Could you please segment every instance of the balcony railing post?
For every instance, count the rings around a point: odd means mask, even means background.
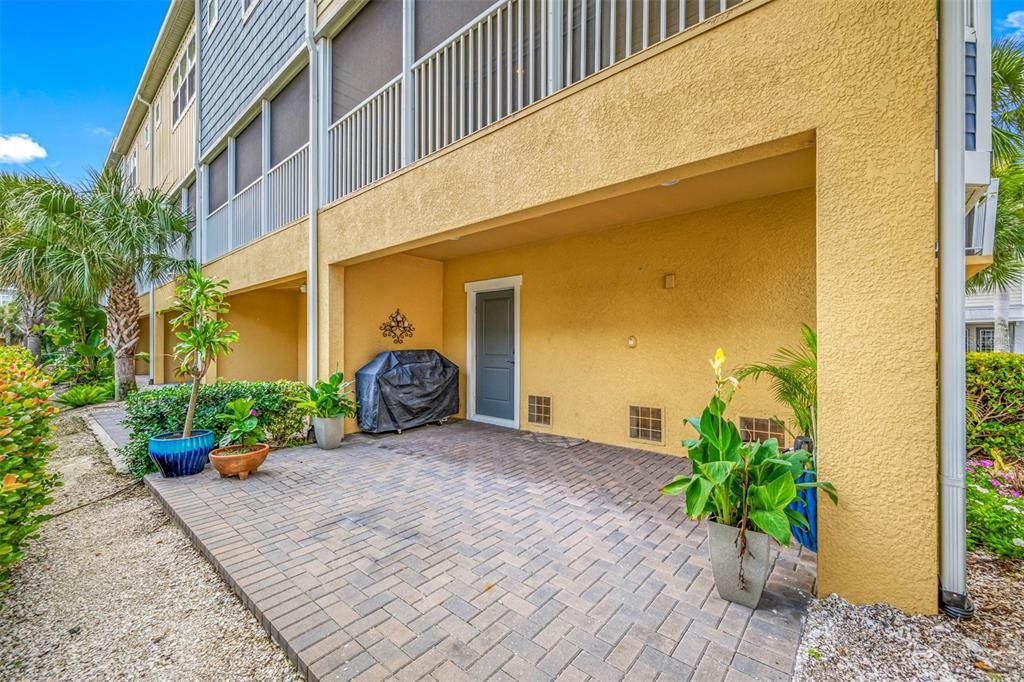
[[[547,4],[548,43],[546,47],[548,56],[547,61],[547,90],[546,94],[550,94],[560,89],[563,85],[564,67],[562,43],[563,37],[563,0],[549,0]]]
[[[227,183],[228,187],[227,196],[227,226],[228,232],[227,236],[228,250],[234,249],[234,236],[233,231],[234,225],[235,185],[235,139],[229,136],[227,145],[228,163],[228,174]]]
[[[269,100],[262,100],[261,105],[262,136],[261,163],[260,214],[260,234],[266,234],[270,229],[269,211],[270,205],[268,174],[270,169],[271,153],[271,108]]]
[[[412,66],[415,61],[415,0],[403,0],[403,34],[402,55],[403,61],[401,95],[402,100],[401,111],[401,159],[403,167],[415,161],[416,121],[417,95],[412,74]]]

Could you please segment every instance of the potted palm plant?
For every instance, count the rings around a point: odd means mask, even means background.
[[[265,429],[260,425],[254,401],[247,399],[237,399],[226,404],[227,412],[217,415],[217,419],[225,425],[225,432],[219,442],[220,447],[208,453],[210,461],[222,478],[237,475],[243,481],[264,462],[269,452],[269,445],[260,441],[265,435]]]
[[[809,455],[803,450],[781,453],[775,439],[759,442],[742,443],[738,427],[724,415],[739,382],[734,376],[723,377],[724,354],[720,348],[711,364],[715,373],[714,395],[700,417],[687,419],[699,436],[683,442],[692,465],[691,475],[677,477],[661,490],[668,495],[685,494],[685,510],[689,519],[709,521],[708,535],[713,575],[720,598],[755,608],[760,600],[771,566],[771,538],[786,546],[790,540],[790,524],[807,527],[806,517],[790,507],[800,488],[819,487],[835,501],[835,490],[830,484],[818,481],[798,483],[797,479],[803,472]]]
[[[229,353],[231,344],[237,342],[239,333],[230,329],[228,322],[222,316],[228,312],[229,306],[225,300],[226,280],[217,280],[204,276],[199,266],[193,266],[181,279],[176,289],[176,303],[170,310],[179,314],[171,321],[178,341],[173,351],[180,364],[179,374],[192,380],[192,389],[182,431],[160,434],[150,439],[148,449],[151,458],[165,477],[194,475],[202,470],[214,445],[213,431],[204,429],[192,431],[200,384],[217,356]]]
[[[329,450],[339,447],[344,437],[344,419],[355,417],[358,404],[351,396],[351,391],[346,390],[354,382],[346,381],[342,372],[336,371],[326,381],[318,380],[313,386],[307,386],[308,398],[296,400],[297,405],[311,416],[317,445],[322,449]]]
[[[796,432],[790,434],[794,436],[794,449],[804,449],[812,453],[798,482],[810,482],[815,480],[817,447],[816,436],[817,400],[817,334],[808,324],[801,324],[802,345],[795,348],[781,348],[776,351],[770,362],[749,364],[739,368],[735,374],[740,381],[751,377],[755,382],[764,377],[769,381],[773,397],[791,411]],[[807,517],[808,528],[793,526],[791,530],[800,544],[812,551],[817,551],[817,493],[814,487],[799,490],[798,498],[793,504],[793,508]]]

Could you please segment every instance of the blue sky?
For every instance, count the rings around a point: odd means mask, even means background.
[[[45,151],[46,157],[20,164],[0,163],[0,169],[23,169],[56,174],[70,182],[85,179],[87,168],[101,165],[124,115],[167,8],[168,0],[0,0],[0,137],[0,159],[31,158]],[[24,135],[31,139],[10,139],[12,135]]]
[[[101,165],[121,122],[167,8],[168,0],[0,0],[0,168],[52,173],[74,183],[86,178],[88,168]],[[1024,0],[992,0],[993,35],[998,36],[1018,33],[1024,38]],[[27,160],[21,163],[2,163],[10,159]]]

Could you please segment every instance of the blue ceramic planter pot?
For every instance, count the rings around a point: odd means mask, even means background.
[[[798,490],[798,499],[789,505],[790,509],[802,514],[807,518],[809,525],[809,530],[793,525],[791,529],[794,538],[805,548],[811,551],[817,552],[817,525],[816,521],[817,503],[817,489],[811,488]],[[814,482],[817,475],[806,471],[797,479],[797,483]]]
[[[209,430],[195,430],[189,438],[182,438],[179,433],[166,433],[157,435],[149,440],[148,449],[149,456],[156,465],[163,477],[167,478],[193,475],[202,471],[208,460],[209,452],[214,448],[214,439],[213,432]]]

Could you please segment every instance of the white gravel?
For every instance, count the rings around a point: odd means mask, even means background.
[[[885,605],[852,605],[835,595],[811,603],[801,643],[797,653],[794,680],[819,682],[941,680],[1024,680],[1024,562],[1001,560],[985,553],[974,553],[969,558],[969,590],[978,610],[972,621],[956,621],[944,616],[911,616]]]
[[[22,564],[14,571],[12,588],[0,600],[0,680],[83,680],[108,679],[185,680],[299,680],[284,655],[214,571],[170,521],[142,485],[115,474],[106,455],[80,417],[68,415],[58,419],[58,449],[51,455],[51,468],[61,472],[66,485],[56,490],[51,513],[63,513],[46,523]],[[112,493],[107,499],[75,509]]]

